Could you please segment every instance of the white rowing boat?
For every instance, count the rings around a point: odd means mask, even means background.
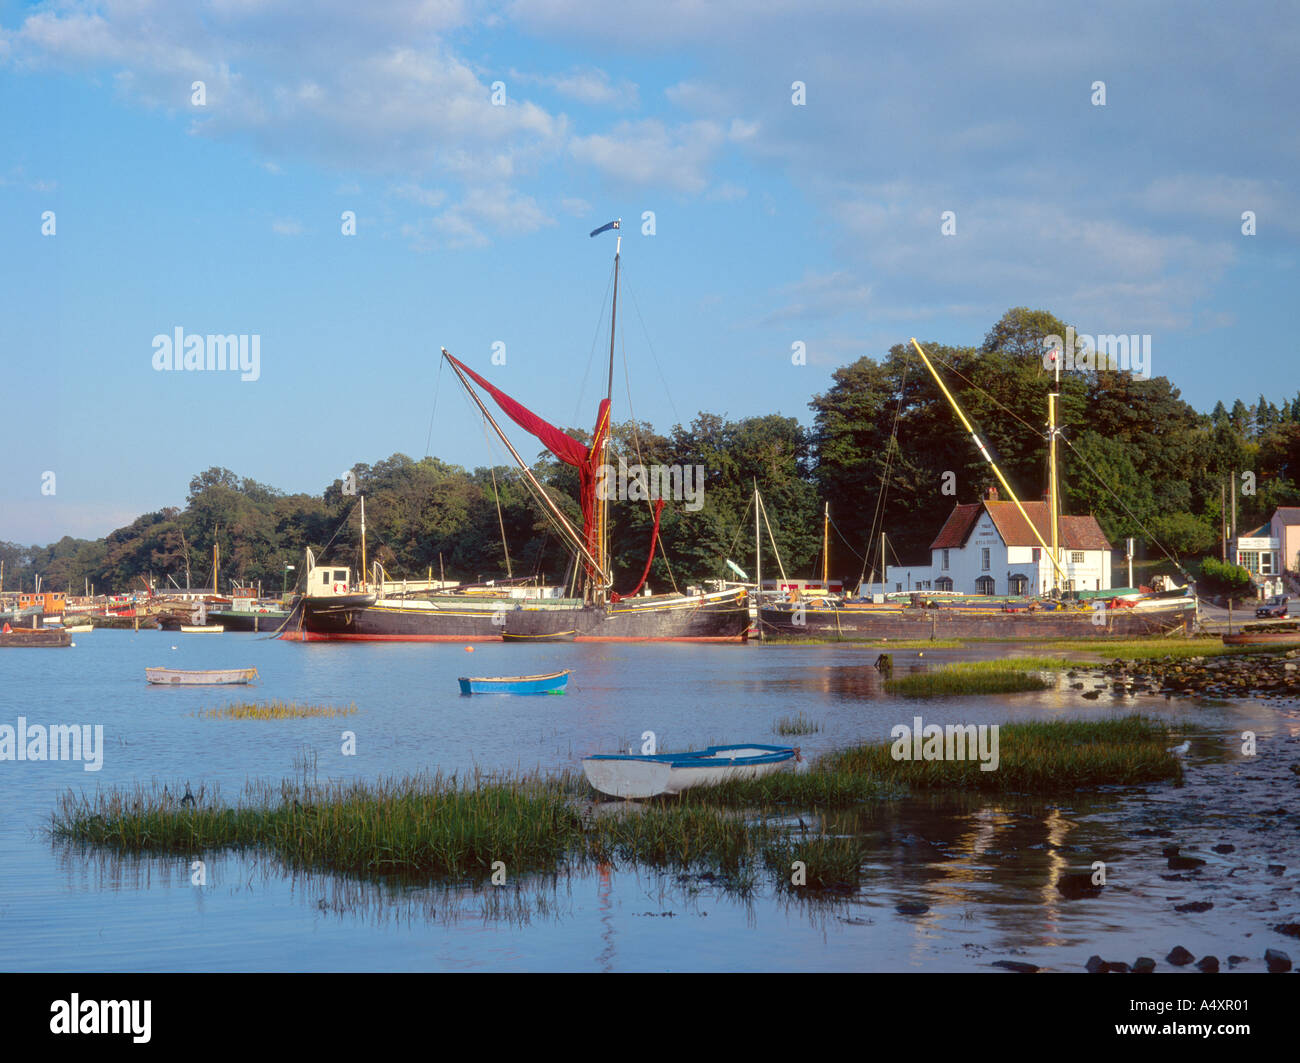
[[[146,667],[146,678],[149,683],[160,685],[225,685],[250,683],[258,677],[257,668],[251,668],[216,670],[180,670],[161,667]]]
[[[715,785],[736,780],[757,778],[776,771],[799,756],[798,748],[751,744],[710,747],[693,752],[644,755],[594,755],[583,760],[583,769],[590,783],[596,790],[611,796],[627,798],[647,798],[662,794],[674,794],[693,787]]]

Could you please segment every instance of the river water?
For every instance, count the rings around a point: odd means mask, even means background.
[[[1291,822],[1252,818],[1295,776],[1258,775],[1235,754],[1236,735],[1251,729],[1263,748],[1297,752],[1300,718],[1293,707],[1156,698],[1086,701],[1068,688],[1004,697],[905,701],[882,694],[872,650],[846,645],[549,644],[355,645],[281,643],[258,635],[99,631],[76,636],[72,650],[0,653],[0,724],[102,724],[104,761],[96,773],[75,762],[0,761],[0,969],[28,971],[489,970],[989,970],[993,960],[1016,959],[1059,970],[1078,970],[1091,953],[1129,962],[1182,944],[1196,953],[1243,954],[1257,971],[1272,922],[1295,917],[1296,832]],[[61,792],[144,783],[208,785],[234,798],[247,779],[291,777],[305,752],[314,753],[320,778],[373,778],[425,771],[576,769],[587,753],[626,750],[652,730],[661,751],[737,742],[799,744],[807,757],[862,741],[884,741],[897,723],[992,723],[1115,715],[1138,707],[1192,738],[1188,787],[1156,786],[1065,800],[930,797],[887,802],[828,822],[834,832],[861,834],[873,847],[863,888],[851,897],[788,896],[763,879],[750,897],[737,897],[708,880],[629,867],[467,888],[389,887],[330,875],[289,874],[262,853],[205,853],[207,885],[191,884],[190,858],[130,858],[58,844],[45,832]],[[1190,882],[1164,879],[1160,844],[1173,837],[1201,851],[1223,836],[1239,839],[1232,858],[1248,870]],[[456,676],[533,673],[572,668],[566,696],[461,698]],[[244,697],[357,706],[355,716],[282,721],[207,719],[200,712]],[[148,665],[193,669],[257,666],[261,681],[249,688],[155,689],[143,681]],[[1106,860],[1110,882],[1100,898],[1064,900],[1051,885],[1062,872],[1085,870]],[[983,644],[966,650],[895,650],[895,673],[938,661],[1021,652]],[[774,732],[777,719],[801,713],[818,724],[818,732],[787,739]],[[1188,917],[1175,904],[1214,895],[1215,910]],[[1237,798],[1222,801],[1226,772],[1241,777]],[[920,916],[898,913],[904,902],[929,905]],[[344,755],[343,731],[355,732],[355,754]]]

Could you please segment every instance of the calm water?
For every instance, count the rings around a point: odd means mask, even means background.
[[[881,695],[873,651],[844,646],[510,645],[334,645],[285,644],[254,635],[97,631],[77,636],[73,650],[0,653],[0,724],[103,724],[105,739],[103,770],[90,774],[77,762],[0,762],[0,968],[7,970],[545,970],[980,969],[993,959],[1026,958],[1046,966],[1075,967],[1103,941],[1119,959],[1182,943],[1199,950],[1186,922],[1120,878],[1101,901],[1059,902],[1048,884],[1058,868],[1085,869],[1098,852],[1121,865],[1146,858],[1122,796],[1106,795],[1059,807],[1041,802],[896,801],[828,824],[835,832],[864,834],[876,847],[865,888],[854,897],[816,903],[776,895],[765,881],[748,902],[728,895],[708,882],[629,868],[471,889],[393,890],[332,876],[288,875],[258,854],[207,855],[207,886],[191,886],[188,859],[131,859],[59,846],[43,833],[60,792],[151,781],[215,785],[232,798],[248,778],[289,776],[304,750],[315,751],[321,778],[366,778],[420,771],[578,769],[584,754],[626,749],[652,729],[662,750],[746,740],[798,744],[811,755],[863,740],[883,740],[898,722],[999,722],[1132,711],[1133,702],[1084,701],[1067,689],[1000,699],[905,703]],[[1250,703],[1231,707],[1150,700],[1141,706],[1197,738],[1194,761],[1220,758],[1214,744],[1249,726],[1264,735],[1294,736],[1300,728],[1295,712]],[[280,722],[208,720],[197,714],[241,695],[358,707],[355,716]],[[520,674],[573,668],[569,693],[562,697],[460,697],[455,680],[460,674]],[[256,665],[262,681],[250,688],[165,689],[146,686],[142,670],[151,664],[193,669]],[[1205,950],[1233,951],[1263,894],[1250,893],[1236,918],[1230,911],[1198,928]],[[897,651],[896,671],[939,660],[1009,652],[984,647],[975,651]],[[773,732],[776,719],[800,712],[820,724],[820,732],[784,740]],[[1176,790],[1152,789],[1174,818],[1188,813]],[[901,916],[893,908],[904,899],[931,904],[925,916]],[[356,734],[356,755],[341,754],[343,730]]]

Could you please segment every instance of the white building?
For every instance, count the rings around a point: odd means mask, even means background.
[[[1113,548],[1093,516],[1059,516],[1060,550],[1064,581],[1054,580],[1050,559],[1014,502],[998,501],[996,489],[991,488],[985,502],[957,505],[931,545],[931,565],[922,567],[890,566],[888,573],[889,591],[927,590],[989,595],[1040,595],[1060,583],[1063,590],[1112,590],[1111,568]],[[1023,509],[1045,542],[1051,544],[1051,523],[1048,502],[1022,502]]]

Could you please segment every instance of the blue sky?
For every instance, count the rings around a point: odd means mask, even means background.
[[[120,0],[26,4],[0,0],[0,340],[7,425],[0,490],[0,539],[45,543],[65,534],[98,536],[148,510],[183,503],[190,476],[214,464],[290,491],[317,492],[355,463],[430,452],[469,467],[503,459],[435,356],[443,345],[552,421],[589,426],[599,396],[602,300],[609,284],[613,237],[586,234],[615,216],[624,218],[625,342],[635,415],[664,431],[704,409],[738,417],[775,411],[803,418],[836,367],[915,336],[971,344],[1011,305],[1047,308],[1085,333],[1150,333],[1154,375],[1168,375],[1194,405],[1300,392],[1294,335],[1300,138],[1295,89],[1300,23],[1290,5],[1018,4],[637,0],[606,6],[563,0],[395,3]],[[180,325],[187,333],[259,335],[260,377],[153,370],[153,338]],[[357,235],[342,235],[341,212],[355,211]],[[941,235],[941,213],[956,212],[956,234]],[[792,343],[806,344],[807,365],[791,365]],[[1257,235],[1242,235],[1245,210],[1256,212]],[[654,211],[655,235],[641,235],[642,212]],[[505,343],[506,365],[490,364],[493,343]],[[192,105],[193,82],[205,82],[205,106]],[[43,212],[54,211],[55,235],[42,235]],[[41,494],[44,472],[55,472],[55,495]],[[621,380],[614,415],[630,415]],[[793,82],[805,83],[805,105],[792,104]],[[506,105],[492,105],[493,83],[504,83]]]

